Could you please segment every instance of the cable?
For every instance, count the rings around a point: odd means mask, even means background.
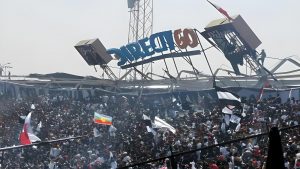
[[[154,162],[164,160],[164,159],[173,157],[180,156],[187,154],[193,153],[195,152],[204,150],[209,149],[220,146],[227,145],[232,143],[239,142],[245,140],[246,140],[257,137],[261,137],[270,134],[267,132],[259,134],[256,135],[253,135],[242,138],[237,139],[224,142],[217,144],[212,145],[201,148],[196,149],[188,151],[186,151],[178,153],[174,153],[173,155],[169,156],[167,156],[155,159],[142,162],[118,168],[119,169],[123,169],[131,167],[139,166],[145,164]],[[279,132],[280,132],[296,128],[300,128],[300,125],[294,125],[296,126],[292,126],[280,129]]]

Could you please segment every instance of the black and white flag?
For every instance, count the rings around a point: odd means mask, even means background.
[[[170,131],[174,134],[176,133],[176,129],[169,124],[163,120],[156,116],[155,117],[155,118],[153,126],[155,126],[152,128],[159,128],[166,129]]]
[[[236,94],[232,92],[226,90],[226,89],[219,87],[215,86],[215,90],[216,90],[219,101],[222,106],[225,107],[225,106],[231,109],[234,108],[242,109],[241,102],[241,101],[240,97]]]

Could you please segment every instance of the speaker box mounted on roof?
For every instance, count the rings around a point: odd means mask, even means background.
[[[250,56],[254,60],[256,60],[256,49],[261,43],[261,42],[245,21],[240,15],[232,16],[232,20],[229,20],[226,18],[219,19],[211,21],[205,28],[205,31],[201,33],[205,39],[223,52],[225,56],[230,62],[236,74],[240,74],[237,64],[243,65],[243,58],[246,56]]]
[[[75,47],[80,54],[87,63],[89,65],[103,65],[108,63],[113,59],[111,55],[107,54],[106,49],[99,39],[92,39],[90,40],[83,40],[79,42],[75,45]]]

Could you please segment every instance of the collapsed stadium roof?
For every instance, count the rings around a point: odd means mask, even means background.
[[[212,88],[212,76],[204,74],[201,74],[198,79],[192,78],[187,78],[175,77],[174,79],[166,78],[155,80],[136,80],[132,81],[124,80],[116,80],[102,79],[89,76],[85,77],[64,73],[54,73],[45,75],[37,74],[31,74],[28,76],[11,76],[9,81],[7,76],[1,77],[1,82],[9,83],[17,85],[22,85],[35,87],[62,88],[92,88],[115,89],[136,89],[140,87],[152,89],[174,90],[195,91]],[[290,57],[282,60],[270,70],[276,78],[277,82],[272,77],[267,78],[271,85],[277,88],[285,88],[300,87],[300,75],[299,73],[300,69],[296,69],[288,70],[284,68],[287,67],[291,68],[290,63],[296,67],[300,67],[300,63],[294,58]],[[248,87],[260,88],[263,82],[260,82],[261,77],[256,75],[252,76],[242,75],[233,77],[230,75],[233,71],[221,68],[219,68],[214,73],[216,76],[216,83],[220,86],[243,87],[250,88]],[[223,71],[229,73],[229,76],[219,76],[218,74]],[[283,67],[284,71],[278,71]],[[184,73],[194,73],[192,72],[181,72]]]

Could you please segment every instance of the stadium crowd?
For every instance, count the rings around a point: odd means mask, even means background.
[[[87,136],[80,139],[73,139],[66,141],[20,149],[8,150],[0,153],[1,161],[1,168],[57,169],[113,169],[135,163],[166,156],[176,153],[200,148],[235,139],[268,131],[271,126],[286,127],[296,125],[300,122],[300,103],[293,98],[286,101],[281,100],[280,97],[269,97],[258,101],[253,97],[243,99],[244,111],[234,111],[232,115],[223,113],[216,100],[206,96],[173,93],[162,95],[149,95],[141,97],[136,96],[104,95],[76,100],[63,95],[30,97],[25,99],[16,99],[0,97],[0,138],[0,147],[19,145],[18,137],[22,129],[22,117],[32,111],[32,125],[37,136],[42,140],[52,140],[74,136]],[[223,146],[216,147],[176,157],[178,169],[260,169],[265,167],[268,141],[267,136],[263,136],[252,139],[245,140]],[[300,168],[300,156],[299,152],[300,146],[299,128],[281,133],[286,169]],[[113,120],[113,126],[95,124],[93,120],[94,112],[112,116]],[[176,129],[175,133],[165,128],[156,128],[150,124],[154,121],[156,115]],[[170,166],[168,159],[155,163],[149,163],[136,168],[154,169]]]

